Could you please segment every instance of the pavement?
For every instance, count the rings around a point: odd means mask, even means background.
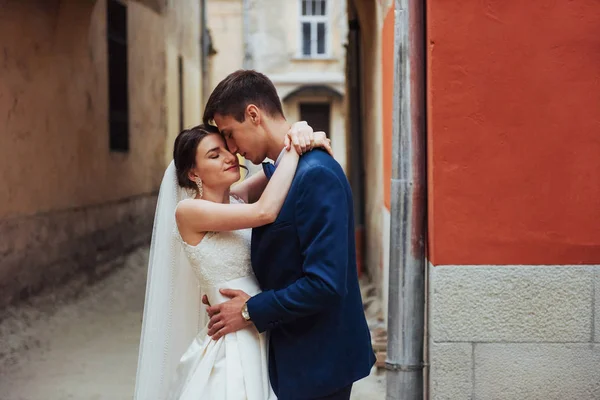
[[[134,387],[145,288],[148,251],[146,246],[112,262],[115,270],[104,279],[91,285],[81,282],[37,296],[26,303],[3,311],[0,322],[0,400],[110,400],[131,399]],[[381,400],[385,398],[385,377],[374,368],[371,375],[355,384],[352,395],[353,400]]]

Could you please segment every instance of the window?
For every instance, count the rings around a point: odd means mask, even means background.
[[[328,38],[328,17],[327,0],[300,0],[300,54],[304,58],[323,58],[328,56],[329,47]]]
[[[128,69],[127,56],[128,52],[127,37],[127,8],[121,2],[114,0],[108,0],[107,5],[107,27],[108,61],[109,118],[109,139],[111,151],[126,152],[129,150],[129,118],[128,95]]]

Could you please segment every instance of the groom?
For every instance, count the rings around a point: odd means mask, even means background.
[[[348,182],[339,164],[324,151],[314,150],[302,156],[289,193],[275,223],[253,229],[251,249],[252,265],[263,292],[252,298],[242,291],[222,290],[232,300],[207,309],[211,318],[209,333],[215,339],[253,324],[259,332],[270,332],[269,369],[271,384],[279,399],[349,399],[352,383],[368,375],[375,359],[363,310],[357,275],[352,196]],[[214,121],[225,138],[230,151],[241,155],[255,164],[259,164],[267,157],[276,161],[282,153],[284,138],[290,126],[284,117],[280,100],[272,83],[265,75],[251,70],[240,70],[229,75],[215,88],[208,101],[203,118],[205,124]],[[269,179],[276,166],[263,164],[264,171]]]

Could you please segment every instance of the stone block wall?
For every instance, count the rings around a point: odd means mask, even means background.
[[[430,385],[431,399],[530,400],[599,399],[600,392],[600,266],[430,266],[430,343],[429,352],[431,367]]]

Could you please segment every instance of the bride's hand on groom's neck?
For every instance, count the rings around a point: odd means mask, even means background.
[[[306,121],[300,121],[293,124],[289,131],[286,134],[284,141],[285,148],[289,151],[293,145],[298,154],[301,155],[316,148],[320,148],[328,152],[333,157],[333,151],[331,147],[331,141],[327,137],[326,133],[322,131],[314,132],[311,126],[306,123]]]

